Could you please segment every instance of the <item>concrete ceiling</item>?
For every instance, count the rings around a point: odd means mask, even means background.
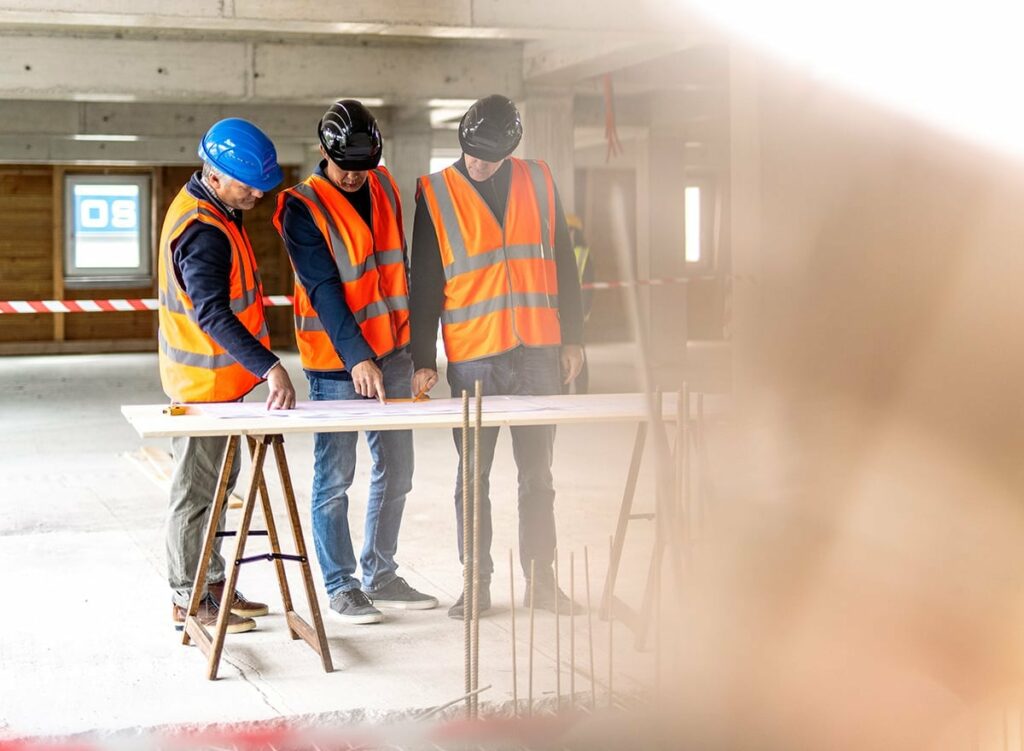
[[[594,0],[554,3],[549,0],[441,0],[427,4],[416,0],[319,0],[181,0],[173,4],[151,0],[0,0],[0,161],[192,161],[195,137],[210,121],[229,115],[252,117],[280,143],[283,161],[301,162],[312,138],[311,127],[326,104],[342,95],[367,99],[384,120],[400,127],[432,127],[444,126],[444,119],[484,93],[501,92],[520,100],[537,88],[587,94],[596,75],[635,69],[707,42],[712,36],[675,4],[637,0],[623,14],[621,4]],[[664,84],[664,75],[635,74],[628,88],[633,95]]]

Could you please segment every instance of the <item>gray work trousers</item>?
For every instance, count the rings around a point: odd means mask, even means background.
[[[168,580],[173,593],[173,602],[182,607],[188,606],[203,547],[207,522],[211,511],[228,438],[222,437],[176,437],[171,439],[174,470],[171,483],[169,512],[166,531],[166,551]],[[222,537],[217,539],[207,571],[206,582],[220,582],[225,579],[224,560],[220,553]],[[240,451],[236,456],[230,475],[227,493],[231,494],[237,480],[241,462]],[[218,530],[223,529],[227,503],[218,523]]]

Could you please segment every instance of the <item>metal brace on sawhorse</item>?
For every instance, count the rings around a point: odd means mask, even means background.
[[[286,620],[292,640],[302,638],[320,657],[324,670],[331,673],[333,667],[315,591],[281,435],[247,436],[252,462],[252,474],[243,507],[240,525],[236,531],[218,533],[217,526],[225,507],[230,473],[238,451],[240,436],[234,435],[229,438],[219,477],[217,489],[207,526],[203,549],[185,622],[183,645],[194,641],[208,658],[208,679],[215,680],[223,649],[231,603],[234,599],[240,565],[260,560],[272,560],[275,564]],[[217,536],[236,536],[236,547],[226,577],[217,622],[212,636],[196,617],[205,587],[208,566]],[[267,449],[271,444],[273,449],[293,536],[296,555],[282,554],[263,472]],[[309,624],[294,610],[284,566],[285,560],[299,563],[313,624]],[[272,552],[248,557],[243,556],[249,534],[266,534]],[[267,529],[263,531],[249,531],[258,493]]]

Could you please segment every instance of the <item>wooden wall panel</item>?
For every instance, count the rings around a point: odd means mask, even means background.
[[[0,166],[0,299],[11,300],[49,298],[52,288],[52,170],[48,168],[8,166]],[[0,315],[0,342],[42,339],[50,339],[53,334],[52,316],[47,315]]]
[[[64,173],[61,167],[0,165],[0,300],[50,299],[58,286],[55,274],[62,267],[57,254],[54,223],[63,207],[54,205],[54,175]],[[81,313],[64,315],[63,336],[72,351],[81,351],[93,341],[97,352],[124,348],[110,344],[134,342],[144,348],[156,347],[157,313],[143,311],[119,313]],[[254,210],[246,214],[245,225],[251,239],[267,294],[292,294],[292,273],[285,249],[272,223],[277,193],[267,195]],[[55,340],[54,315],[0,315],[0,343],[23,343],[34,346]],[[158,167],[153,170],[154,233],[157,237],[168,206],[196,169],[191,167]],[[69,299],[148,298],[157,296],[155,284],[140,288],[83,288],[66,290],[64,296]],[[274,349],[295,349],[291,308],[268,308],[268,320]],[[140,172],[136,169],[67,167],[66,172]],[[295,170],[287,170],[283,186],[291,185],[298,179]],[[153,267],[155,276],[157,250],[154,246]]]
[[[137,339],[151,339],[155,348],[156,325],[157,315],[155,311],[135,311],[131,312],[66,314],[65,319],[65,341]],[[68,299],[100,299],[147,298],[155,296],[154,286],[140,288],[103,288],[67,289],[64,296]]]

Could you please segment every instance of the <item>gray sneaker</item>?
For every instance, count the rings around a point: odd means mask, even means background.
[[[478,599],[478,611],[481,616],[491,609],[491,603],[489,590],[490,580],[482,580],[479,582]],[[452,606],[448,609],[448,617],[455,619],[464,619],[466,609],[463,592]]]
[[[553,581],[536,580],[534,598],[534,609],[542,609],[553,613],[557,611],[559,615],[566,616],[573,614],[579,615],[586,612],[584,607],[570,599],[560,588],[556,587]],[[526,608],[530,608],[530,584],[527,580],[522,604]]]
[[[403,578],[397,577],[390,582],[369,593],[374,605],[387,608],[418,610],[434,609],[438,604],[437,598],[420,592],[411,587]]]
[[[357,588],[335,593],[330,600],[330,608],[343,620],[352,624],[367,624],[380,623],[383,619],[382,613],[374,607],[367,595],[359,589]]]

